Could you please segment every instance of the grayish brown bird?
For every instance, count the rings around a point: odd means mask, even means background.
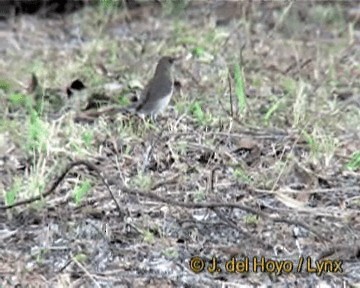
[[[165,56],[160,59],[158,63],[153,77],[148,83],[145,87],[141,95],[140,100],[136,104],[130,111],[137,113],[140,117],[149,116],[154,120],[155,120],[158,114],[163,112],[169,103],[173,93],[174,88],[173,73],[173,64],[176,58]]]

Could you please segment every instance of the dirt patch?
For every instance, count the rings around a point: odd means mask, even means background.
[[[359,98],[360,28],[356,5],[349,2],[267,2],[263,3],[182,1],[140,5],[133,9],[115,7],[104,1],[68,15],[44,19],[29,15],[8,19],[0,33],[0,89],[0,215],[0,277],[2,286],[28,285],[32,287],[74,286],[203,287],[266,285],[288,286],[355,285],[360,282],[360,165]],[[176,90],[169,107],[155,122],[126,113],[111,113],[136,101],[162,55],[172,55],[181,59],[175,66]],[[255,260],[262,265],[262,256],[267,271],[252,272]],[[327,271],[320,272],[321,263],[327,263]],[[215,261],[221,270],[212,271]]]

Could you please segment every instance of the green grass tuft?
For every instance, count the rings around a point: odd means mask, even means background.
[[[4,91],[5,92],[9,92],[11,88],[11,84],[7,81],[3,79],[0,79],[0,89]]]
[[[26,149],[28,152],[33,151],[40,152],[45,150],[48,137],[48,131],[46,127],[46,123],[40,118],[38,114],[35,110],[31,110],[30,112],[30,116],[28,120],[28,129],[27,134]]]
[[[246,107],[246,103],[245,86],[243,74],[243,72],[239,64],[237,63],[235,64],[234,65],[234,72],[235,90],[235,94],[237,98],[238,102],[238,108],[241,114],[242,113],[243,113]]]
[[[196,120],[200,125],[206,125],[210,123],[212,118],[211,119],[211,115],[208,114],[203,111],[202,104],[198,101],[194,101],[190,106],[190,112],[191,114]]]
[[[346,167],[350,170],[355,170],[353,171],[360,169],[360,151],[356,151],[351,155],[351,159],[350,160],[347,164]]]
[[[85,181],[84,181],[75,187],[73,194],[74,202],[77,204],[75,205],[79,205],[86,195],[87,195],[91,188],[92,187],[89,181],[87,180]]]
[[[22,185],[21,187],[22,182],[20,178],[15,178],[13,183],[11,187],[8,191],[5,192],[5,201],[6,205],[10,205],[14,204],[17,197],[17,196],[21,190]]]
[[[31,107],[31,102],[29,97],[21,93],[13,93],[14,94],[10,94],[8,97],[9,102],[16,107],[18,106],[22,107],[26,107],[27,108]]]

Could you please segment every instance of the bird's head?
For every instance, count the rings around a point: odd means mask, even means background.
[[[156,71],[156,75],[158,73],[171,73],[171,69],[176,59],[176,58],[168,56],[163,56],[159,61],[157,65]]]

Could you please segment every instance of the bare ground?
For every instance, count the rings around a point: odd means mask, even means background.
[[[32,16],[20,16],[2,24],[0,47],[0,192],[0,275],[1,287],[25,286],[34,287],[244,287],[252,286],[301,287],[358,287],[360,283],[360,92],[360,11],[356,3],[303,1],[299,2],[195,2],[180,6],[168,2],[161,6],[147,2],[139,8],[130,10],[104,7],[88,7],[68,16],[43,19]],[[151,76],[156,62],[161,55],[174,55],[182,58],[175,68],[177,89],[170,106],[156,124],[130,115],[105,113],[109,107],[125,105],[131,102]],[[231,256],[240,262],[249,259],[249,271],[229,271]],[[264,256],[267,271],[252,272],[254,256],[259,261]],[[68,93],[76,78],[87,87],[79,92]],[[221,271],[208,272],[215,258]],[[316,270],[326,259],[329,271]],[[243,73],[245,86],[240,85],[237,68]],[[39,99],[47,107],[40,112],[36,109]]]

